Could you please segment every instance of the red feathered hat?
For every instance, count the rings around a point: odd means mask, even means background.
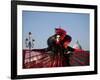
[[[64,29],[60,28],[55,28],[55,30],[56,34],[63,35],[63,34],[66,35],[67,33]]]

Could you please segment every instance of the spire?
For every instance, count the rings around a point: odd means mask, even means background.
[[[77,40],[75,44],[74,43],[73,48],[78,49],[82,49],[82,48],[78,40]]]

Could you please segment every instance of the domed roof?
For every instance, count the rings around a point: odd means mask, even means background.
[[[82,48],[78,40],[77,40],[75,44],[74,43],[73,48],[78,49],[82,49]]]

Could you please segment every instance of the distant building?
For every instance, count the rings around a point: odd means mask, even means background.
[[[78,49],[82,49],[82,47],[79,42],[78,39],[75,44],[74,43],[73,48]]]

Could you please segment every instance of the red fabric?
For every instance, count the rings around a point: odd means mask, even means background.
[[[84,50],[80,49],[75,49],[74,53],[75,52],[84,52]]]
[[[56,53],[55,55],[51,53],[47,53],[44,51],[39,50],[35,51],[32,51],[30,54],[28,50],[24,50],[26,51],[23,51],[23,66],[24,70],[26,68],[39,68],[54,67],[61,67],[69,65],[66,63],[66,58],[62,55],[59,53],[58,54]],[[87,52],[83,50],[77,49],[76,52],[72,53],[74,54],[70,57],[70,64],[71,66],[75,66],[76,64],[76,66],[89,65],[89,52]],[[31,58],[30,56],[31,53]]]
[[[56,32],[56,34],[63,35],[61,34],[65,34],[66,36],[67,33],[64,29],[60,28],[55,28]]]

